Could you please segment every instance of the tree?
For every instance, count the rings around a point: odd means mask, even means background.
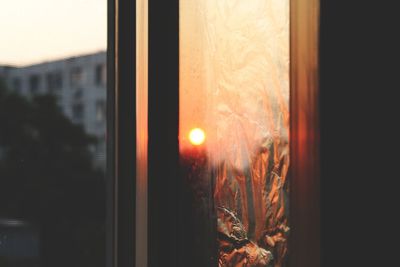
[[[72,123],[60,110],[54,97],[50,95],[41,95],[28,99],[7,90],[5,83],[0,81],[0,217],[17,218],[34,223],[38,226],[43,244],[43,260],[44,266],[100,266],[105,263],[101,256],[104,252],[105,190],[103,174],[92,167],[91,156],[88,147],[96,143],[96,138],[85,133],[83,127]]]

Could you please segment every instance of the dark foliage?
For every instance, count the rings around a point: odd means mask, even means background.
[[[105,189],[103,173],[94,169],[91,162],[91,155],[88,148],[96,143],[96,139],[86,134],[82,127],[74,124],[67,119],[57,105],[55,98],[50,95],[43,95],[28,99],[8,91],[4,84],[0,81],[0,218],[12,218],[22,220],[34,225],[40,234],[40,266],[104,266],[104,251]]]

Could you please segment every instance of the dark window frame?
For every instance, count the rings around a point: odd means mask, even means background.
[[[135,266],[135,201],[136,145],[135,112],[136,104],[135,85],[136,81],[135,76],[136,71],[135,58],[136,45],[135,40],[136,31],[135,22],[136,6],[135,1],[113,0],[108,0],[108,35],[107,58],[107,146],[107,167],[106,172],[107,178],[107,217],[106,227],[107,231],[106,242],[106,266],[120,267],[125,266]]]

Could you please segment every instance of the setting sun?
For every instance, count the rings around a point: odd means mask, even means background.
[[[189,139],[191,143],[192,144],[197,146],[203,144],[206,138],[205,133],[202,129],[198,128],[195,128],[191,130],[189,134]]]

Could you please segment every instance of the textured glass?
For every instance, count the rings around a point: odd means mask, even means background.
[[[202,214],[203,223],[215,228],[216,247],[215,256],[218,266],[285,266],[287,259],[287,247],[289,231],[289,216],[288,212],[289,184],[287,178],[289,157],[289,0],[180,0],[180,148],[183,177],[191,187],[195,205],[196,212]],[[204,142],[199,144],[190,139],[190,131],[195,128],[201,128],[205,134]],[[215,223],[206,222],[207,218]]]

